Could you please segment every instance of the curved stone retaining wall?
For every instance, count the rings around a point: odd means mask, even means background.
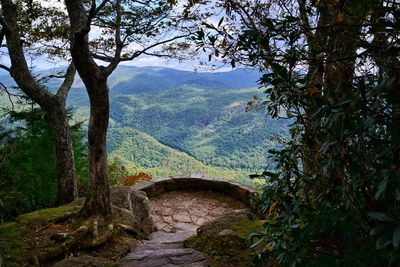
[[[154,197],[166,192],[181,190],[201,190],[212,191],[222,193],[232,197],[247,204],[251,204],[250,202],[252,198],[257,192],[253,187],[232,181],[217,179],[201,175],[202,174],[194,174],[190,175],[185,175],[164,177],[149,181],[144,181],[134,185],[131,188],[135,190],[140,190],[145,192],[149,198]]]

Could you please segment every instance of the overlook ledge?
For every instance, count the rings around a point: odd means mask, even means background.
[[[185,190],[190,190],[211,191],[225,194],[246,204],[251,205],[251,199],[257,194],[257,190],[250,186],[238,182],[213,178],[199,174],[192,174],[190,175],[182,175],[163,177],[149,181],[144,181],[130,187],[131,189],[143,191],[146,193],[147,197],[152,198],[160,195],[166,192]]]

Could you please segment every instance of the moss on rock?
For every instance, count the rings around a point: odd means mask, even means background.
[[[205,224],[199,228],[197,236],[195,236],[185,241],[184,246],[193,248],[204,252],[209,255],[211,266],[253,266],[254,251],[250,248],[251,244],[247,237],[254,231],[259,231],[263,229],[263,222],[259,220],[255,220],[247,209],[230,213],[225,216]]]
[[[61,216],[67,212],[74,212],[79,210],[81,206],[74,204],[70,204],[55,208],[43,209],[19,216],[15,222],[6,223],[0,224],[0,254],[3,261],[4,265],[12,267],[17,266],[22,266],[29,256],[29,244],[27,244],[29,238],[32,232],[36,231],[42,227],[45,227],[51,219]]]

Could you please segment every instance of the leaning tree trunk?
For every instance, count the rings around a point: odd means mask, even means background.
[[[46,115],[47,119],[50,123],[55,139],[54,138],[56,156],[57,166],[58,187],[57,200],[57,204],[61,205],[67,203],[74,201],[78,196],[77,184],[75,172],[75,166],[73,149],[72,138],[65,107],[63,101],[58,101],[57,100],[53,110]]]
[[[4,20],[0,21],[5,35],[11,63],[10,73],[20,89],[31,99],[40,106],[49,119],[47,121],[54,129],[58,179],[58,194],[57,199],[59,204],[71,202],[77,198],[77,187],[71,135],[65,108],[65,103],[68,92],[72,85],[75,73],[75,69],[70,66],[67,71],[66,77],[55,96],[47,91],[45,87],[38,83],[31,73],[25,58],[22,42],[20,38],[21,34],[18,24],[17,5],[10,0],[0,0]]]

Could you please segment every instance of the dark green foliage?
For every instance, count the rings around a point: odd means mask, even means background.
[[[264,239],[265,248],[258,259],[262,261],[276,261],[284,266],[398,266],[400,262],[400,214],[398,209],[400,198],[400,58],[399,5],[391,1],[320,1],[279,1],[234,1],[224,2],[228,17],[237,31],[227,31],[220,39],[227,38],[235,48],[227,52],[236,60],[255,66],[265,73],[260,81],[268,97],[266,104],[271,115],[276,118],[280,116],[279,111],[283,109],[293,121],[290,140],[282,150],[273,152],[278,168],[272,172],[265,172],[260,176],[266,179],[267,186],[258,201],[268,220],[263,231],[253,235]],[[221,49],[221,45],[217,42],[214,49]],[[234,38],[229,38],[229,34],[238,33]]]
[[[50,128],[43,118],[41,111],[37,109],[14,112],[12,110],[7,118],[9,121],[7,126],[10,130],[6,132],[1,144],[0,151],[2,156],[0,164],[0,212],[1,220],[13,219],[20,214],[41,208],[53,206],[55,202],[57,191],[56,166],[53,137],[53,135]],[[72,125],[73,138],[75,153],[76,165],[76,169],[81,192],[84,191],[87,181],[87,163],[85,147],[82,142],[83,136],[80,123]]]

